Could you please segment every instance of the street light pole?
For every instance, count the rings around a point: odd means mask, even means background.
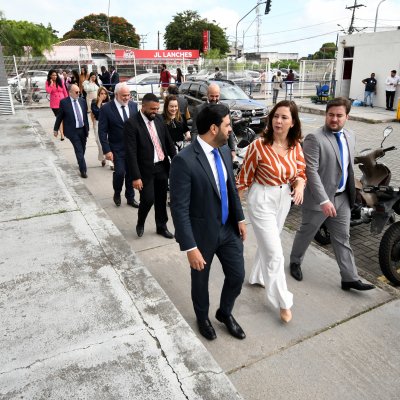
[[[112,54],[112,50],[110,34],[109,18],[110,6],[110,0],[108,2],[108,7],[107,24],[107,29],[109,45],[110,54],[111,60],[111,64],[114,65]]]
[[[374,32],[376,32],[377,23],[378,15],[379,8],[381,4],[382,3],[386,0],[381,0],[378,5],[376,10],[376,14],[374,28]]]
[[[235,56],[237,59],[238,55],[237,39],[238,33],[238,24],[246,17],[256,8],[260,5],[262,4],[266,4],[267,2],[268,1],[264,1],[259,3],[255,6],[244,16],[238,21],[236,25],[235,46]]]

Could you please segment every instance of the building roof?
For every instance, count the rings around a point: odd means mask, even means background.
[[[93,39],[84,39],[72,38],[59,42],[54,45],[59,46],[90,46],[92,54],[99,54],[97,53],[104,54],[110,52],[110,47],[109,42]],[[128,50],[132,50],[136,49],[136,48],[118,44],[114,43],[111,43],[111,47],[113,51],[116,49]]]

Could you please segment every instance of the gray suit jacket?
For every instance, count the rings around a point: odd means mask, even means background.
[[[303,149],[306,165],[307,184],[305,189],[303,207],[321,212],[320,203],[328,199],[333,203],[335,194],[339,185],[342,174],[339,148],[335,137],[330,130],[324,126],[320,128],[314,133],[307,135],[304,141]],[[354,168],[355,137],[353,133],[345,129],[343,131],[346,139],[349,152],[348,179],[346,185],[346,190],[349,194],[350,206],[354,205],[356,191],[355,191]]]

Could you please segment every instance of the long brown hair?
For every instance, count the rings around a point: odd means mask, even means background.
[[[274,141],[273,134],[272,120],[278,108],[283,107],[289,108],[293,122],[293,127],[290,128],[287,136],[288,142],[288,146],[291,148],[295,147],[296,143],[301,141],[302,137],[301,124],[299,117],[297,105],[292,101],[284,100],[277,103],[270,112],[268,116],[267,126],[262,135],[264,139],[262,143],[272,145]]]
[[[182,119],[182,117],[179,108],[179,104],[177,96],[173,95],[168,95],[165,100],[164,102],[163,113],[163,117],[164,121],[168,124],[170,123],[171,119],[168,113],[168,107],[170,102],[175,100],[178,104],[178,109],[175,118],[176,121],[180,122]]]
[[[102,86],[101,85],[97,91],[96,104],[98,104],[100,99],[100,95],[103,90],[106,94],[106,99],[102,102],[104,103],[108,102],[110,100],[108,92],[106,88]]]

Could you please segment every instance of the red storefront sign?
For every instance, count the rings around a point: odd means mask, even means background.
[[[176,59],[180,60],[185,59],[196,59],[200,57],[199,50],[115,50],[115,55],[116,59],[120,59],[126,60],[135,58],[136,59],[152,59],[157,60]]]
[[[204,31],[203,32],[203,52],[206,53],[207,53],[208,49],[209,49],[209,45],[210,31],[206,30]]]

